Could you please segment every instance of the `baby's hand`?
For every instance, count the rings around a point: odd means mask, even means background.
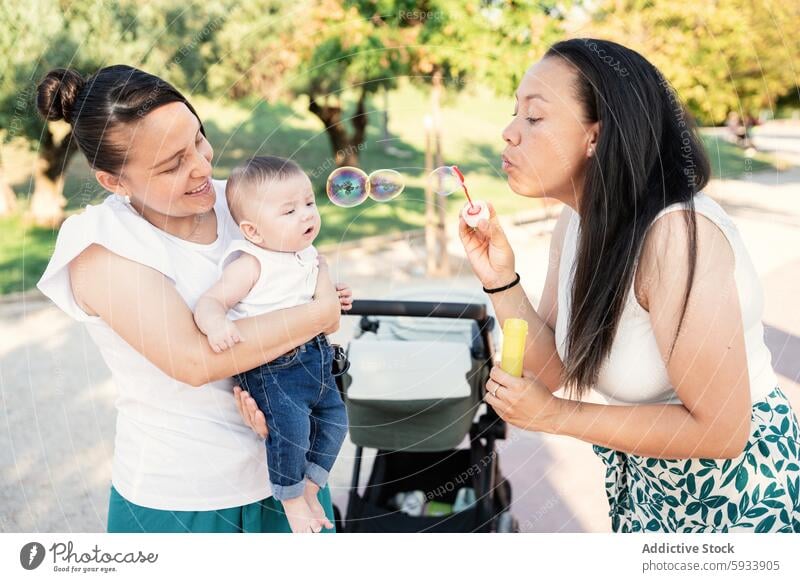
[[[338,294],[342,311],[349,311],[352,307],[353,300],[352,297],[352,291],[348,284],[340,283],[335,286]]]
[[[223,323],[212,330],[207,336],[210,346],[215,353],[220,353],[232,347],[237,343],[243,341],[238,329],[234,322],[226,318]]]

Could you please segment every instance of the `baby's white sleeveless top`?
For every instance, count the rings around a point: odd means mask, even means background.
[[[244,239],[237,239],[230,242],[223,254],[220,264],[220,270],[244,253],[254,256],[260,263],[260,275],[247,296],[229,311],[228,315],[233,319],[248,317],[307,303],[312,301],[319,271],[317,250],[312,246],[298,252],[280,252],[264,249]]]
[[[197,511],[220,509],[247,504],[271,496],[263,442],[243,422],[236,409],[230,378],[194,388],[169,377],[123,340],[99,317],[89,315],[78,306],[71,291],[68,263],[91,244],[99,244],[119,255],[160,271],[172,282],[189,307],[217,280],[219,260],[232,239],[241,235],[227,208],[224,181],[212,181],[216,192],[217,240],[209,244],[192,243],[168,234],[150,224],[118,196],[110,195],[99,205],[88,205],[83,212],[69,217],[60,229],[53,255],[38,285],[39,289],[67,314],[85,324],[109,369],[118,394],[116,430],[111,482],[122,496],[136,504],[155,509]]]
[[[649,314],[636,300],[632,281],[609,355],[601,368],[595,389],[611,404],[682,403],[671,383],[652,328]],[[735,280],[740,303],[749,376],[751,400],[755,402],[767,395],[778,383],[771,364],[771,355],[764,341],[764,329],[761,321],[764,301],[763,290],[755,268],[735,225],[719,204],[702,192],[694,197],[696,212],[708,218],[718,226],[732,247],[735,259]],[[580,228],[580,217],[572,208],[566,207],[571,215],[564,237],[559,269],[557,318],[555,336],[558,354],[564,360],[567,330],[570,313],[572,284],[576,251]],[[684,205],[677,203],[666,208],[657,215],[656,219],[669,212],[684,210]]]

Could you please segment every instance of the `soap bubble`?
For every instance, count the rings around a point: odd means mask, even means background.
[[[463,190],[463,182],[460,175],[454,166],[442,166],[432,171],[429,175],[429,180],[432,190],[441,196],[448,196],[452,194]]]
[[[332,203],[338,206],[347,208],[354,207],[362,203],[368,197],[370,188],[367,174],[362,170],[358,168],[348,166],[344,166],[336,169],[329,175],[326,186],[326,191],[328,196]]]
[[[337,206],[348,208],[358,206],[369,197],[378,202],[386,202],[395,198],[403,191],[405,186],[403,176],[397,171],[390,169],[381,169],[373,171],[369,176],[361,169],[347,166],[339,168],[333,171],[328,178],[326,188],[329,199]]]
[[[381,169],[373,171],[369,176],[369,196],[374,200],[378,202],[385,202],[391,200],[396,197],[403,191],[405,186],[402,175],[397,171],[390,169]]]

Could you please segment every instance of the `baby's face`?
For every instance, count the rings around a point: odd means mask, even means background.
[[[254,222],[263,241],[260,246],[270,250],[285,252],[297,252],[305,249],[312,245],[320,230],[321,220],[316,204],[311,182],[304,173],[282,180],[275,180],[262,187],[267,189],[264,194],[257,197],[258,203],[250,207],[255,210],[255,216],[248,218]]]

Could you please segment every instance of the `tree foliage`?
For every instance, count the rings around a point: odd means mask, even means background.
[[[429,84],[435,77],[457,90],[470,82],[486,82],[500,91],[510,91],[528,64],[558,35],[562,18],[555,2],[433,0],[323,0],[316,2],[267,1],[245,0],[236,6],[217,37],[219,60],[209,71],[211,86],[232,96],[255,94],[271,100],[302,95],[307,98],[309,110],[321,120],[330,138],[336,161],[340,164],[356,164],[367,125],[367,98],[379,90],[394,88],[400,78],[408,78],[417,83]]]
[[[636,49],[653,62],[666,76],[696,116],[706,123],[721,123],[730,110],[744,114],[764,108],[774,108],[775,101],[797,86],[800,75],[800,38],[797,34],[800,24],[800,3],[769,0],[726,0],[722,2],[674,2],[670,0],[607,0],[600,3],[593,15],[592,30],[604,37]]]

